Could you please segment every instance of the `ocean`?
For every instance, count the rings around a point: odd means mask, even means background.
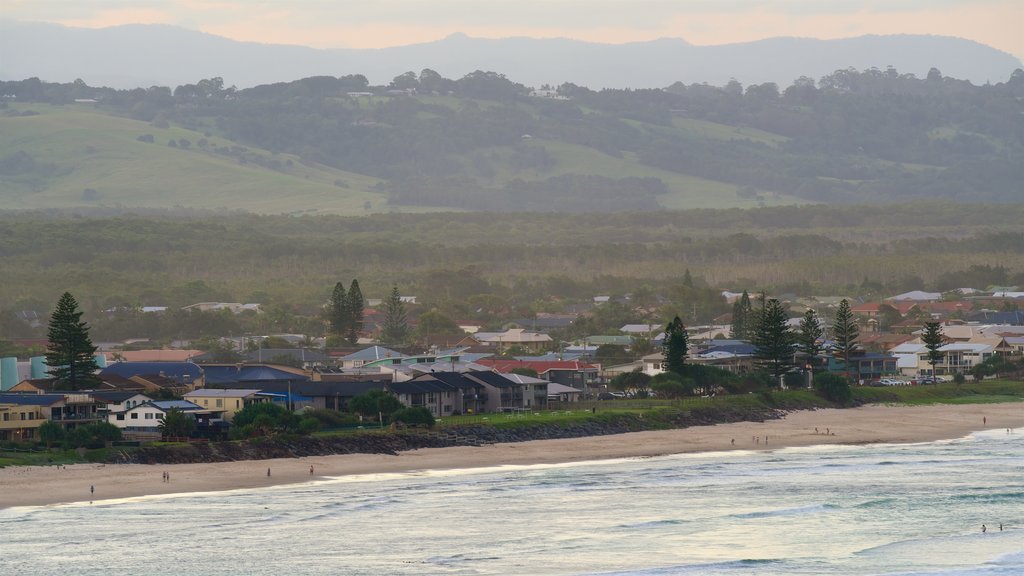
[[[0,573],[15,575],[337,575],[490,575],[494,574],[583,575],[1024,575],[1024,435],[996,429],[949,441],[902,445],[825,446],[756,452],[708,453],[581,463],[347,477],[270,488],[0,510]]]

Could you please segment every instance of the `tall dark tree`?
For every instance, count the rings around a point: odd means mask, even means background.
[[[350,285],[347,297],[348,323],[349,321],[347,337],[350,345],[356,346],[358,339],[358,334],[363,330],[364,310],[364,299],[359,286],[358,280],[353,279]]]
[[[350,317],[348,299],[343,282],[337,282],[334,288],[330,300],[329,318],[331,333],[343,337],[347,337],[350,323]]]
[[[78,303],[69,292],[65,292],[61,297],[50,319],[48,333],[49,344],[45,356],[49,369],[49,373],[62,388],[71,390],[88,389],[99,385],[100,381],[95,372],[99,369],[94,356],[97,349],[91,342],[88,324],[80,319],[83,313],[78,308]]]
[[[685,368],[685,361],[688,351],[688,337],[684,326],[679,316],[675,316],[673,320],[665,327],[665,335],[664,354],[666,371],[683,376]]]
[[[831,348],[835,357],[843,362],[844,372],[849,380],[850,374],[850,360],[856,349],[859,337],[859,329],[851,311],[848,300],[844,299],[840,303],[833,325],[833,342]]]
[[[751,340],[754,326],[752,305],[747,291],[744,290],[740,298],[734,302],[732,314],[732,324],[731,337],[735,339],[744,340]]]
[[[767,300],[762,311],[758,315],[758,323],[754,332],[753,343],[756,348],[755,357],[760,365],[771,373],[777,382],[793,363],[794,351],[794,336],[787,324],[788,317],[785,308],[777,299],[772,298]]]
[[[939,349],[944,343],[942,328],[939,322],[927,322],[924,326],[924,330],[921,337],[922,342],[928,351],[927,358],[928,362],[931,366],[933,378],[936,374],[936,365],[943,360],[944,354]]]
[[[409,331],[407,315],[397,286],[395,286],[385,303],[385,319],[381,337],[384,342],[390,344],[403,344],[408,338]]]
[[[796,338],[797,343],[802,351],[810,357],[813,358],[819,355],[821,351],[821,346],[818,341],[823,337],[824,331],[819,318],[813,309],[808,309],[801,320]]]

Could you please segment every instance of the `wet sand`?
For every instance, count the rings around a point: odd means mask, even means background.
[[[304,482],[335,476],[553,463],[711,451],[744,450],[772,450],[777,448],[832,444],[909,443],[958,438],[979,430],[1014,428],[1014,434],[1024,434],[1024,403],[918,406],[869,406],[853,409],[792,412],[783,419],[757,423],[748,422],[571,439],[543,440],[472,447],[429,448],[404,452],[397,455],[355,454],[201,464],[151,465],[117,465],[79,464],[66,466],[10,467],[0,469],[0,508],[94,501],[152,495],[254,488]],[[169,473],[169,482],[162,479],[165,472]]]

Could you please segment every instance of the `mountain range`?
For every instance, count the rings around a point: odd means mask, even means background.
[[[548,39],[522,38],[484,39],[455,34],[434,42],[378,49],[315,49],[310,47],[243,42],[170,25],[128,25],[97,29],[76,28],[47,23],[0,21],[0,80],[18,80],[35,76],[50,82],[70,82],[79,78],[92,85],[126,88],[156,85],[175,86],[210,77],[222,77],[226,84],[241,88],[309,76],[363,74],[374,84],[386,83],[404,72],[428,68],[454,79],[478,70],[497,71],[528,86],[575,84],[596,88],[661,88],[677,82],[722,85],[734,78],[747,85],[771,82],[785,86],[803,75],[815,79],[840,69],[892,68],[922,77],[933,67],[950,77],[968,80],[976,84],[1004,81],[1022,63],[1015,56],[973,41],[953,37],[914,35],[863,36],[843,39],[779,38],[716,46],[696,46],[676,37],[623,44],[600,44],[560,38]]]

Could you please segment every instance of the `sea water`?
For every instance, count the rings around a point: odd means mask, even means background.
[[[826,446],[754,452],[711,453],[553,465],[347,477],[271,488],[0,510],[0,575],[210,574],[295,575],[547,574],[688,575],[910,574],[1024,575],[1024,435],[998,430],[950,441],[903,445]]]

